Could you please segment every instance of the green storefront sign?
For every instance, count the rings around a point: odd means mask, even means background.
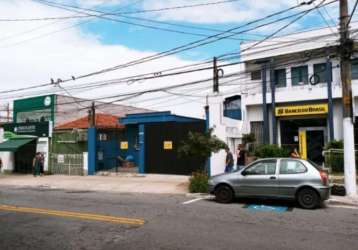
[[[3,124],[2,127],[3,127],[5,132],[9,132],[18,135],[30,135],[40,137],[48,137],[50,133],[50,126],[49,122],[32,122],[28,123],[15,123]]]
[[[17,100],[14,101],[14,110],[13,115],[14,115],[13,119],[15,123],[43,122],[54,121],[55,117],[55,102],[56,100],[55,95],[45,95],[47,96],[42,96],[23,99]]]

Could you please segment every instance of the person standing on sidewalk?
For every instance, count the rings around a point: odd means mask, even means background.
[[[243,145],[241,144],[239,144],[237,150],[236,155],[237,153],[237,163],[236,161],[237,170],[240,170],[245,167],[246,161],[246,153]]]
[[[225,149],[226,153],[225,169],[225,173],[229,173],[233,171],[234,161],[233,155],[230,151],[229,148],[227,148]]]
[[[33,160],[33,176],[36,177],[38,176],[36,175],[40,175],[41,167],[41,155],[40,153],[36,153],[36,154]]]
[[[40,176],[43,176],[44,174],[44,170],[45,158],[44,153],[41,152],[40,155]]]

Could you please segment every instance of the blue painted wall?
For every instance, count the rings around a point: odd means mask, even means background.
[[[145,126],[144,124],[140,124],[139,127],[139,146],[140,150],[139,153],[139,172],[141,173],[145,173]]]
[[[97,156],[97,149],[96,145],[97,143],[96,128],[92,127],[90,128],[88,128],[88,175],[94,175],[96,170]]]
[[[98,141],[97,144],[97,148],[98,152],[102,152],[103,157],[102,161],[101,159],[97,159],[97,169],[95,170],[105,170],[112,169],[116,167],[117,167],[117,162],[118,164],[117,158],[120,153],[120,151],[118,141],[114,140],[110,140],[108,141]]]
[[[139,164],[139,153],[138,134],[138,126],[136,125],[127,125],[125,131],[125,135],[123,139],[121,141],[127,141],[128,143],[128,149],[119,149],[119,153],[122,158],[124,159],[128,156],[130,155],[133,156],[135,164],[138,166]],[[120,146],[120,141],[119,143]]]

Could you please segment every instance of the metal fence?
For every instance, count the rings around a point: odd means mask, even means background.
[[[73,175],[84,175],[83,166],[83,154],[54,154],[54,153],[50,155],[50,171],[52,174]]]
[[[331,171],[336,172],[343,172],[344,170],[344,150],[342,149],[331,149],[323,151],[323,153],[325,161],[325,167],[331,169]],[[358,150],[355,150],[356,167],[358,170]]]

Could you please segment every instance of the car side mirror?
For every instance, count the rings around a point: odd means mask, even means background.
[[[246,171],[242,171],[241,173],[244,177],[245,176],[248,174]]]

